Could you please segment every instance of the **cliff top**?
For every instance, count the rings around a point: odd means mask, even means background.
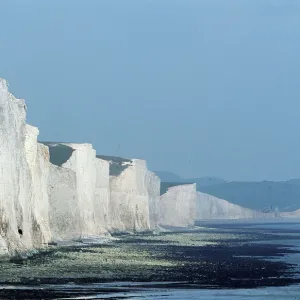
[[[160,195],[161,195],[165,194],[168,190],[169,188],[182,185],[186,185],[195,184],[192,182],[189,183],[185,182],[161,182],[161,184]]]
[[[97,155],[96,157],[103,160],[109,161],[110,165],[109,170],[109,175],[112,176],[117,176],[121,174],[128,166],[132,165],[133,161],[129,159],[120,157],[103,155]]]

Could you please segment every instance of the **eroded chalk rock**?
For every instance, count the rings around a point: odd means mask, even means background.
[[[265,213],[257,211],[242,207],[238,205],[231,203],[230,202],[210,195],[205,193],[197,192],[196,208],[197,214],[196,216],[198,220],[205,219],[244,219],[265,218],[269,218],[274,217],[274,213]]]
[[[56,166],[51,168],[51,178],[50,187],[53,191],[50,197],[51,213],[50,219],[56,238],[67,239],[86,239],[97,238],[108,234],[107,230],[109,227],[109,213],[108,209],[109,195],[109,167],[107,162],[102,162],[96,157],[96,153],[91,144],[58,143],[44,142],[49,147],[50,157],[50,162]],[[73,228],[74,222],[78,223]],[[68,222],[65,220],[66,214]]]
[[[31,213],[32,233],[33,245],[38,248],[45,247],[52,239],[49,223],[49,209],[48,186],[48,181],[50,165],[49,158],[49,152],[47,147],[37,142],[37,138],[39,133],[39,129],[30,125],[26,125],[25,147],[25,151],[30,173],[31,185],[30,194],[31,192],[31,208],[30,206]]]
[[[150,171],[148,171],[146,175],[146,183],[148,191],[149,201],[149,210],[150,228],[154,230],[155,229],[156,229],[159,224],[159,212],[160,192],[161,181],[160,179],[156,174]]]
[[[169,184],[164,194],[164,188],[160,191],[163,193],[160,198],[159,205],[159,224],[163,226],[186,227],[193,226],[196,218],[196,199],[197,195],[196,190],[196,184]],[[162,183],[162,188],[164,185]]]
[[[137,159],[132,160],[115,157],[108,157],[100,156],[104,159],[107,159],[110,164],[110,200],[111,222],[111,227],[112,231],[121,231],[138,232],[150,230],[149,203],[149,196],[147,176],[149,172],[145,161]]]
[[[49,224],[47,220],[47,190],[45,190],[48,173],[47,168],[47,152],[43,147],[38,144],[36,140],[38,132],[36,128],[26,125],[26,109],[25,102],[14,97],[8,90],[8,86],[5,80],[0,79],[0,236],[0,255],[18,255],[22,256],[31,252],[35,248],[44,247],[51,237],[49,230]]]
[[[53,241],[76,240],[80,239],[82,232],[80,218],[80,208],[78,198],[76,180],[76,173],[72,170],[51,164],[50,167],[50,171],[48,183],[49,205],[49,218],[51,231],[53,235]]]
[[[109,170],[110,166],[108,161],[101,159],[97,157],[95,162],[96,170],[96,176],[95,199],[95,218],[97,223],[101,225],[101,228],[105,229],[104,233],[107,231],[111,231],[111,217],[110,194],[110,190],[109,183],[110,185]]]
[[[281,212],[277,215],[280,217],[287,218],[300,218],[300,209],[290,212]]]

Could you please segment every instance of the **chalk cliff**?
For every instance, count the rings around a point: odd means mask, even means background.
[[[110,192],[109,163],[108,161],[101,159],[97,157],[95,161],[96,171],[96,176],[95,199],[95,218],[97,223],[101,225],[102,228],[106,231],[111,231],[111,215],[110,196]]]
[[[244,219],[263,218],[274,217],[274,214],[270,213],[266,213],[260,212],[239,206],[222,199],[215,197],[205,193],[197,192],[196,209],[196,217],[198,220],[205,219]]]
[[[76,239],[95,238],[107,234],[107,230],[109,223],[108,209],[109,193],[108,179],[109,175],[108,165],[96,158],[96,153],[91,144],[53,143],[48,142],[44,143],[49,147],[51,163],[57,166],[51,168],[50,188],[53,192],[49,191],[50,196],[51,216],[50,214],[51,226],[56,230],[55,237],[58,239]],[[73,223],[77,223],[76,227]]]
[[[32,230],[33,246],[38,247],[36,248],[45,247],[52,238],[49,221],[49,208],[48,185],[48,180],[50,167],[49,156],[49,152],[47,147],[37,142],[37,139],[39,132],[38,128],[26,124],[25,151],[30,173],[30,180],[31,206],[30,208],[32,216]]]
[[[50,171],[48,183],[49,205],[49,212],[50,226],[53,237],[53,241],[76,240],[80,240],[82,232],[80,218],[80,208],[78,200],[77,188],[76,173],[72,170],[51,164],[50,167]]]
[[[132,160],[117,157],[107,156],[98,156],[98,158],[109,161],[110,167],[110,201],[111,223],[111,229],[114,231],[126,232],[131,231],[138,232],[150,230],[149,201],[148,181],[147,179],[148,171],[145,160],[134,159]]]
[[[42,146],[37,144],[36,138],[38,133],[37,129],[26,124],[26,109],[25,102],[14,97],[8,90],[8,86],[5,80],[0,79],[0,198],[0,256],[5,255],[24,255],[30,252],[34,247],[39,248],[45,246],[51,237],[47,215],[47,194],[46,183],[48,174],[47,167],[47,150]]]
[[[160,192],[161,179],[154,173],[150,171],[147,171],[146,176],[146,185],[148,190],[149,200],[149,211],[150,227],[151,229],[155,229],[159,224],[159,212]]]
[[[290,212],[284,212],[278,213],[279,217],[288,218],[300,218],[300,209],[298,209],[298,210]]]
[[[172,184],[174,185],[169,185],[165,193],[161,195],[159,203],[159,213],[158,222],[160,225],[182,227],[193,226],[196,218],[196,199],[197,195],[196,190],[196,184],[178,184],[180,185]],[[164,192],[163,188],[161,192]]]

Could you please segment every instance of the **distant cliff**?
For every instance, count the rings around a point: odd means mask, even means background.
[[[159,204],[159,214],[158,223],[161,225],[173,226],[184,227],[189,226],[193,226],[196,218],[196,184],[176,184],[162,183],[162,188],[168,186],[166,190],[162,190],[160,199]]]
[[[112,227],[113,231],[135,231],[137,232],[150,230],[149,199],[146,176],[147,176],[147,169],[146,162],[142,160],[123,160],[118,163],[116,159],[109,158],[110,168],[110,202]],[[117,164],[120,168],[116,168]]]
[[[219,198],[225,199],[235,204],[264,212],[272,211],[274,212],[277,208],[281,211],[292,211],[300,208],[300,186],[297,180],[292,181],[275,182],[271,181],[251,182],[231,182],[220,184],[199,187],[199,191],[212,195]]]
[[[283,211],[292,211],[300,208],[300,179],[293,179],[285,181],[271,181],[249,182],[242,182],[238,181],[228,182],[222,179],[215,177],[183,178],[174,173],[159,171],[156,173],[161,177],[162,181],[173,183],[183,182],[184,183],[196,183],[197,187],[197,191],[202,192],[247,208],[260,211],[265,213],[270,211],[275,212],[276,210]]]
[[[265,213],[253,210],[246,208],[240,206],[207,194],[199,192],[197,192],[196,207],[196,219],[199,220],[216,219],[214,220],[227,219],[253,219],[257,218],[259,219],[270,218],[275,217],[275,214],[269,213]]]

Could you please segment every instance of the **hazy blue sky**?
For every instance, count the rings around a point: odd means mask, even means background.
[[[99,153],[147,159],[150,169],[172,171],[184,176],[218,176],[231,180],[287,179],[300,176],[300,1],[278,0],[171,0],[167,1],[95,0],[54,0],[48,1],[0,0],[0,76],[9,80],[11,90],[17,97],[25,99],[28,106],[28,122],[39,127],[41,140],[91,142]]]

